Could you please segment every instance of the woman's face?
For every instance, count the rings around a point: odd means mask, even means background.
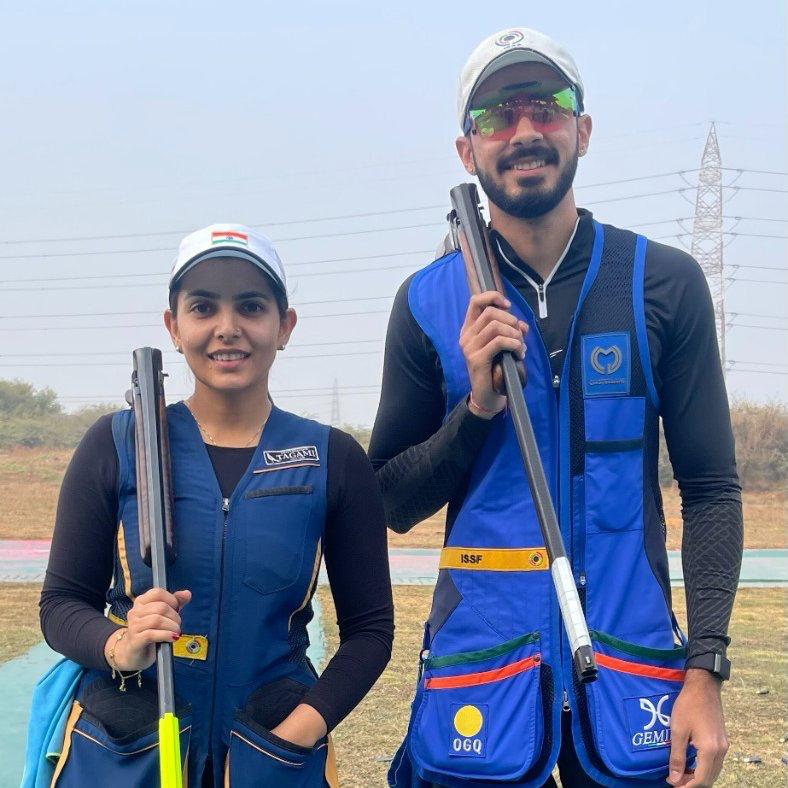
[[[176,346],[181,347],[188,365],[197,379],[204,385],[214,390],[239,391],[263,384],[267,386],[268,374],[280,345],[286,344],[296,323],[296,313],[290,308],[282,319],[272,288],[266,275],[250,262],[233,258],[217,258],[200,263],[183,277],[178,295],[175,316],[169,309],[164,312],[165,323]]]

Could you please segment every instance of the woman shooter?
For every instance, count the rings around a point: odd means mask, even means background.
[[[281,260],[268,238],[243,225],[214,225],[188,235],[182,242],[171,273],[165,325],[196,380],[192,396],[167,408],[173,479],[176,559],[168,571],[172,592],[151,588],[151,573],[140,557],[136,495],[133,412],[126,410],[100,418],[87,433],[72,458],[62,486],[50,559],[41,599],[41,626],[49,646],[86,668],[72,710],[53,784],[58,787],[158,785],[155,644],[172,641],[186,786],[335,786],[336,772],[328,733],[362,700],[389,660],[394,627],[383,506],[373,473],[363,449],[346,433],[278,409],[271,400],[268,379],[278,351],[284,350],[297,321],[289,306]],[[307,656],[307,622],[323,554],[338,616],[340,646],[319,678]]]

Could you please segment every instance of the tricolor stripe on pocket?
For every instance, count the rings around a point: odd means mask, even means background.
[[[531,669],[540,663],[541,655],[537,654],[530,657],[523,659],[500,668],[462,675],[441,677],[427,678],[425,682],[425,689],[449,689],[487,684],[505,679]]]
[[[614,671],[653,678],[679,682],[683,682],[685,677],[685,670],[677,669],[664,668],[651,665],[632,662],[595,652],[596,661],[600,665]]]

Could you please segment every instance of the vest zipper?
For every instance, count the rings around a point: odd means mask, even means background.
[[[539,283],[537,289],[538,300],[539,310],[539,315],[540,319],[546,318],[548,314],[546,301],[545,294],[545,287],[543,283]]]
[[[223,497],[221,509],[223,513],[223,526],[220,555],[219,590],[216,641],[214,655],[214,666],[211,699],[212,697],[208,744],[209,750],[212,755],[213,747],[213,732],[216,701],[216,685],[219,662],[219,644],[221,640],[221,616],[224,581],[224,564],[225,546],[230,506],[230,499]]]

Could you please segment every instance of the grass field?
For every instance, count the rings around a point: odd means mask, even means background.
[[[5,504],[0,511],[0,539],[47,539],[51,536],[60,484],[71,454],[71,450],[55,450],[17,448],[0,452],[0,499]],[[788,547],[788,493],[780,490],[771,492],[744,492],[745,534],[745,548]],[[391,547],[441,547],[443,542],[445,513],[441,511],[404,535],[389,533],[389,542]],[[680,500],[675,486],[663,492],[668,531],[668,549],[680,549],[681,535]]]
[[[743,589],[738,594],[731,630],[732,642],[730,656],[734,663],[733,677],[723,690],[731,749],[718,785],[769,788],[785,787],[788,770],[780,761],[787,746],[779,741],[788,731],[788,658],[786,654],[786,605],[788,594],[785,589]],[[343,788],[364,788],[384,785],[389,760],[399,744],[407,723],[410,702],[416,678],[417,657],[421,643],[422,622],[428,614],[431,588],[398,585],[395,589],[396,635],[392,661],[372,691],[357,709],[339,726],[334,735],[338,753],[340,778]],[[320,595],[327,638],[327,654],[333,653],[337,643],[335,616],[329,592],[321,587]],[[684,594],[676,589],[675,605],[679,618],[683,618]],[[763,759],[760,765],[745,763],[741,758],[756,755]],[[758,694],[758,690],[768,690],[768,694]]]
[[[42,639],[38,616],[38,602],[41,588],[36,584],[0,584],[0,664],[24,653]]]
[[[735,666],[732,679],[726,686],[724,695],[731,750],[719,785],[772,788],[786,785],[786,768],[780,761],[787,747],[779,740],[788,733],[788,657],[786,653],[788,591],[784,589],[744,589],[739,591],[731,628],[732,644],[730,654]],[[357,788],[383,785],[389,759],[399,744],[407,723],[410,702],[416,678],[416,663],[422,635],[422,623],[428,613],[432,589],[418,586],[398,586],[394,589],[397,627],[392,661],[369,695],[335,732],[342,788]],[[31,584],[0,584],[0,664],[23,653],[41,639],[38,627],[38,586]],[[329,591],[322,586],[319,591],[327,640],[327,654],[332,654],[338,644],[334,610]],[[675,589],[675,608],[683,620],[684,593]],[[758,765],[743,763],[742,757],[758,755],[764,763]]]

